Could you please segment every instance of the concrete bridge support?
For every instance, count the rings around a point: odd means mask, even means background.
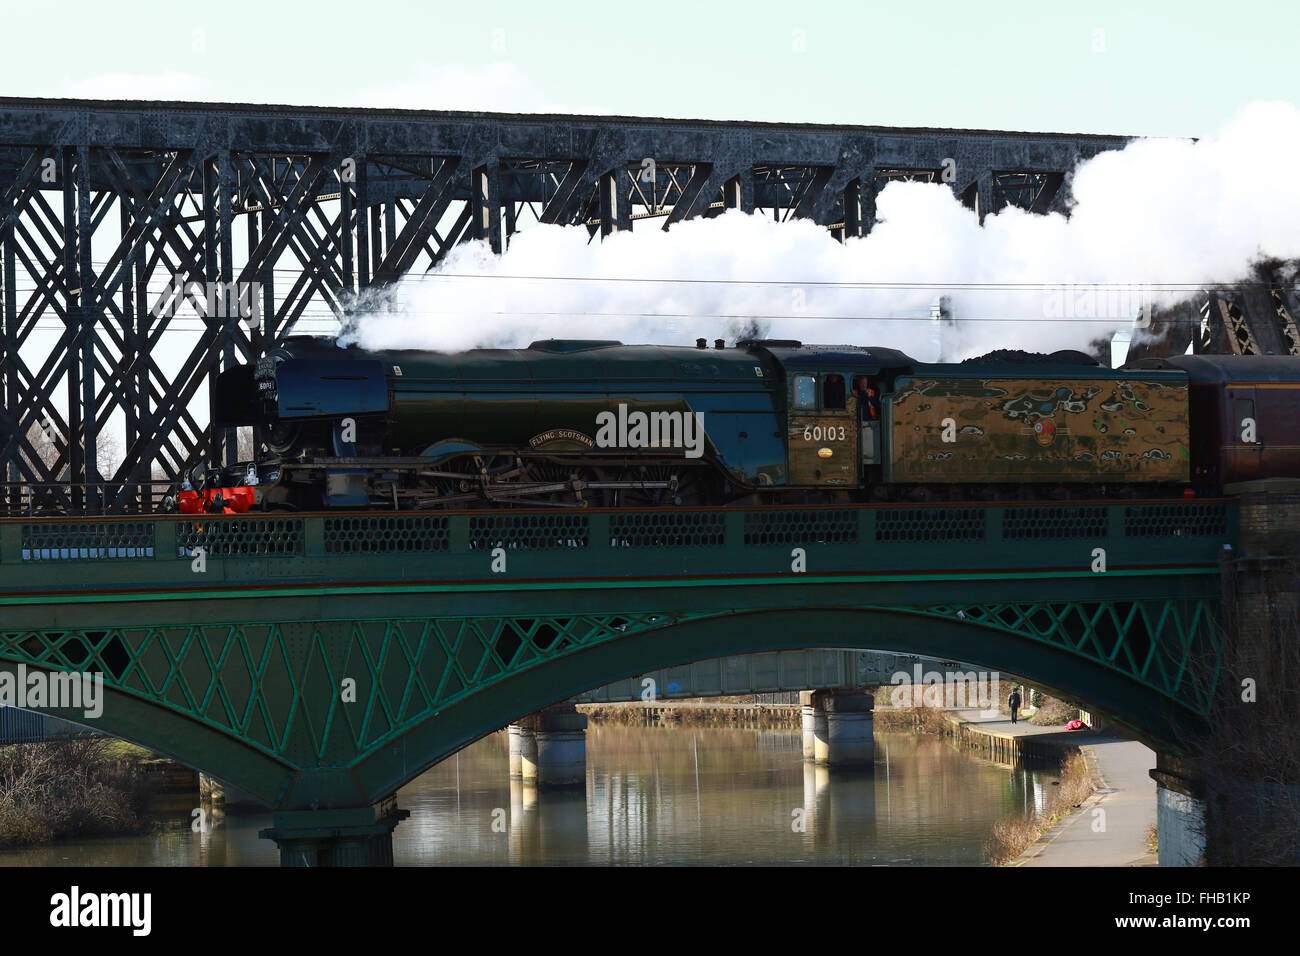
[[[1157,862],[1162,866],[1196,866],[1205,861],[1205,802],[1189,767],[1175,758],[1162,753],[1156,755],[1156,768],[1150,772],[1156,783],[1156,831],[1161,842],[1157,852]]]
[[[873,719],[874,697],[854,689],[801,691],[803,743],[803,757],[817,763],[839,768],[871,768],[874,764],[874,723]]]
[[[523,768],[526,761],[532,769],[530,773],[535,777],[536,756],[536,739],[531,729],[525,727],[519,724],[510,724],[507,729],[508,734],[509,758],[509,776],[513,779],[520,779],[523,775]]]
[[[1160,752],[1157,756],[1157,768],[1150,773],[1157,784],[1157,805],[1158,865],[1164,867],[1192,867],[1204,862],[1206,850],[1206,809],[1200,785],[1191,766],[1175,757]]]
[[[274,840],[281,851],[281,867],[393,866],[392,832],[399,822],[409,816],[409,811],[396,808],[396,797],[390,797],[373,806],[322,810],[276,811],[272,827],[259,832],[259,836]]]
[[[587,720],[571,703],[550,707],[522,719],[508,728],[510,747],[510,775],[542,789],[576,789],[586,787],[586,760],[585,735]]]
[[[802,727],[802,755],[804,760],[820,763],[826,763],[828,737],[826,712],[817,698],[815,691],[802,691],[800,695]]]

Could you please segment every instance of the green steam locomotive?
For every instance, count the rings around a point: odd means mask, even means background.
[[[891,348],[804,345],[792,340],[696,341],[696,348],[624,344],[599,340],[543,340],[523,349],[478,349],[455,354],[413,351],[368,352],[309,337],[291,337],[256,363],[226,370],[215,384],[213,428],[253,427],[261,460],[194,475],[207,487],[254,486],[259,507],[310,510],[321,508],[623,507],[914,500],[1160,496],[1215,492],[1227,481],[1300,474],[1300,441],[1279,440],[1296,427],[1300,360],[1191,356],[1114,370],[1072,350],[1043,355],[1004,351],[956,364],[923,363]],[[1236,417],[1248,395],[1259,436],[1280,438],[1239,454]],[[1267,399],[1291,401],[1291,413]]]

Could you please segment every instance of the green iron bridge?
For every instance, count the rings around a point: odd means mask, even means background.
[[[1181,732],[1207,714],[1219,657],[1220,562],[1238,533],[1235,501],[1155,501],[653,510],[54,518],[0,521],[0,671],[102,673],[103,712],[93,721],[71,708],[35,708],[141,744],[248,792],[277,811],[275,836],[284,850],[290,834],[388,834],[400,817],[392,798],[401,785],[471,742],[555,701],[650,670],[719,656],[806,647],[882,650],[941,658],[1020,675],[1088,703],[1162,749],[1178,748]]]

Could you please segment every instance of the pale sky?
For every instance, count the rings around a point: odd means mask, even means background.
[[[227,1],[214,7],[163,0],[116,4],[76,1],[58,6],[59,36],[51,35],[51,7],[33,3],[5,7],[5,55],[0,60],[0,95],[162,99],[539,112],[579,112],[670,117],[1185,136],[1207,135],[1250,100],[1300,100],[1300,71],[1294,69],[1300,6],[1281,2],[1114,2],[1019,7],[969,3],[825,2],[819,4],[706,2],[678,4],[569,0],[561,4],[503,2],[280,4]]]

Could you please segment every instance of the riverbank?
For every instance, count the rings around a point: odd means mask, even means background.
[[[1155,850],[1148,845],[1148,835],[1156,824],[1156,785],[1147,772],[1155,766],[1155,753],[1140,742],[1086,731],[1066,731],[997,717],[990,719],[978,711],[946,712],[957,731],[968,739],[984,738],[986,748],[999,753],[1045,756],[1055,751],[1064,762],[1062,788],[1066,789],[1065,771],[1073,758],[1079,762],[1070,778],[1086,773],[1089,791],[1081,796],[1078,790],[1065,802],[1069,812],[1060,813],[1050,806],[1036,823],[1036,838],[1004,863],[1011,866],[1156,866]]]
[[[739,698],[721,698],[712,700],[640,701],[578,705],[576,709],[594,723],[615,726],[658,724],[675,726],[712,727],[726,726],[765,729],[799,730],[801,726],[801,707],[796,704],[758,704]]]

